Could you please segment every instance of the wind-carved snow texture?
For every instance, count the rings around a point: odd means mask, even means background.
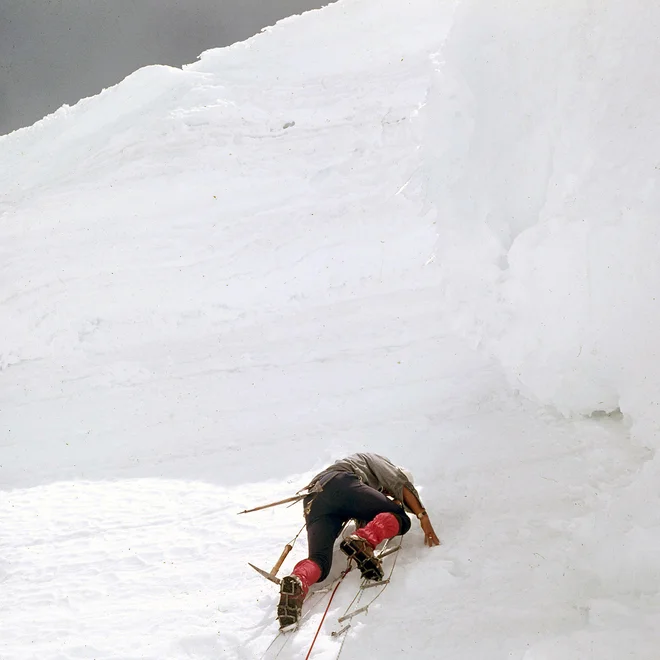
[[[577,3],[561,14],[543,4],[407,2],[353,0],[283,22],[243,44],[207,53],[185,70],[149,66],[102,93],[0,140],[0,302],[0,399],[3,433],[0,443],[1,660],[260,658],[276,632],[277,589],[247,566],[248,560],[268,571],[302,524],[300,505],[238,516],[239,510],[291,495],[330,461],[357,450],[378,451],[411,468],[443,544],[427,550],[416,522],[404,541],[392,582],[365,617],[355,618],[342,650],[342,660],[370,657],[463,660],[656,660],[660,639],[660,587],[656,439],[658,291],[655,91],[649,62],[657,61],[657,9],[648,4]],[[311,657],[334,660],[342,641],[329,635],[357,589],[358,577],[350,573],[338,591]],[[327,598],[281,651],[281,660],[305,657]],[[306,553],[304,534],[282,568],[283,575]],[[333,576],[345,565],[338,555]]]

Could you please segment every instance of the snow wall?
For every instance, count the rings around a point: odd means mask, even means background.
[[[620,409],[633,421],[635,436],[647,446],[657,446],[660,420],[660,361],[656,339],[660,334],[660,233],[658,228],[660,148],[660,89],[652,63],[660,61],[660,5],[637,0],[630,2],[582,0],[570,3],[466,0],[457,7],[452,29],[442,49],[432,58],[432,82],[419,121],[423,154],[421,174],[426,201],[437,210],[438,238],[434,259],[444,274],[443,291],[453,306],[456,327],[495,353],[504,364],[513,383],[529,395],[570,415]]]
[[[435,30],[425,29],[415,14],[387,4],[391,25],[407,26],[378,41],[361,40],[386,9],[369,2],[338,3],[325,9],[322,22],[311,15],[291,19],[244,45],[208,52],[187,71],[155,67],[145,68],[99,96],[61,110],[30,129],[2,138],[7,165],[0,174],[7,200],[0,200],[0,209],[28,200],[36,187],[77,180],[97,164],[86,155],[113,156],[152,134],[168,130],[173,154],[176,141],[188,143],[189,135],[171,128],[184,103],[195,103],[188,88],[222,65],[224,81],[231,84],[232,66],[240,69],[248,44],[255,70],[272,55],[267,45],[287,29],[288,49],[279,53],[282,74],[323,76],[368,67],[376,44],[393,54],[412,49],[405,42],[415,25],[420,33],[415,48],[437,50],[429,60],[429,87],[426,101],[413,122],[417,132],[409,147],[421,146],[415,186],[408,187],[408,196],[420,192],[437,217],[438,236],[432,267],[438,269],[456,328],[499,357],[515,387],[568,415],[620,409],[633,421],[636,436],[653,447],[659,422],[660,360],[654,345],[660,326],[660,267],[657,219],[660,133],[657,120],[660,97],[654,66],[659,54],[660,5],[643,1],[558,2],[498,0],[485,4],[479,0],[439,2],[428,15],[447,15]],[[352,26],[344,35],[356,48],[332,50],[334,23]],[[327,32],[328,43],[312,64],[298,55]],[[22,338],[5,338],[9,363],[18,359],[9,349],[25,343]],[[141,124],[133,115],[144,105],[157,114],[161,125],[146,111]],[[127,116],[99,112],[119,103]],[[285,122],[264,113],[257,118],[263,124]],[[114,137],[107,145],[101,121],[107,121]],[[61,161],[56,174],[52,172],[51,157],[56,150]],[[16,351],[24,359],[39,353],[38,348]],[[227,113],[241,107],[238,103],[224,102]],[[344,23],[342,13],[350,9],[354,19]]]

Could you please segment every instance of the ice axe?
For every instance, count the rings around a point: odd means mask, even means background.
[[[307,524],[304,524],[294,538],[288,543],[287,543],[278,560],[269,573],[249,562],[247,563],[261,575],[272,582],[278,585],[280,584],[281,580],[276,576],[283,563],[291,551],[297,539]]]
[[[293,548],[293,544],[288,543],[285,547],[278,560],[269,573],[249,562],[247,563],[260,574],[267,579],[279,585],[281,581],[276,575],[286,558]]]
[[[306,487],[303,489],[305,492],[298,491],[296,495],[274,502],[248,509],[238,512],[238,515],[254,512],[281,505],[281,504],[292,503],[292,505],[304,499],[312,494],[321,492],[322,488],[321,484],[316,484],[311,487]]]
[[[290,502],[295,503],[305,498],[308,494],[304,494],[296,495],[279,501],[263,505],[250,509],[245,510],[238,513],[238,515],[249,513],[273,507]]]
[[[306,525],[306,522],[289,544],[287,543],[278,560],[269,573],[249,562],[247,563],[261,575],[270,581],[278,585],[282,581],[276,575],[286,558],[293,548],[293,546]],[[299,493],[294,496],[275,502],[239,512],[239,515],[253,512],[269,508],[290,502],[295,503],[306,498],[312,493],[320,492],[322,486],[317,485],[304,488],[308,492],[301,494]]]
[[[293,547],[293,544],[300,533],[291,542],[286,545],[280,557],[269,573],[249,562],[247,563],[260,574],[267,579],[279,585],[281,580],[275,576]],[[303,499],[308,495],[305,494],[297,494],[297,495],[275,502],[239,512],[239,515],[269,508],[290,502],[294,503]]]

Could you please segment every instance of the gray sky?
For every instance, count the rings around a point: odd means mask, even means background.
[[[225,46],[248,37],[281,18],[329,4],[330,0],[0,0],[0,134],[31,124],[65,103],[72,104],[81,98],[95,94],[103,88],[114,84],[139,67],[149,64],[180,65],[194,61],[201,52],[209,48]]]

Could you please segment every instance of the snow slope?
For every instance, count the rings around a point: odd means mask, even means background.
[[[427,550],[416,524],[403,541],[391,584],[341,640],[329,635],[356,592],[358,578],[350,573],[338,591],[311,657],[534,660],[656,659],[660,637],[660,528],[655,451],[657,422],[657,244],[656,109],[660,104],[648,63],[655,60],[658,10],[645,3],[576,2],[565,12],[548,3],[404,1],[349,0],[285,21],[244,43],[207,53],[185,70],[148,66],[103,93],[0,139],[0,370],[0,464],[1,660],[262,658],[275,633],[276,588],[247,567],[248,560],[268,570],[303,523],[298,506],[236,517],[239,510],[292,494],[329,461],[356,450],[376,450],[411,468],[444,545]],[[328,597],[320,593],[305,626],[282,647],[279,658],[305,658]],[[282,570],[305,555],[302,537]]]

